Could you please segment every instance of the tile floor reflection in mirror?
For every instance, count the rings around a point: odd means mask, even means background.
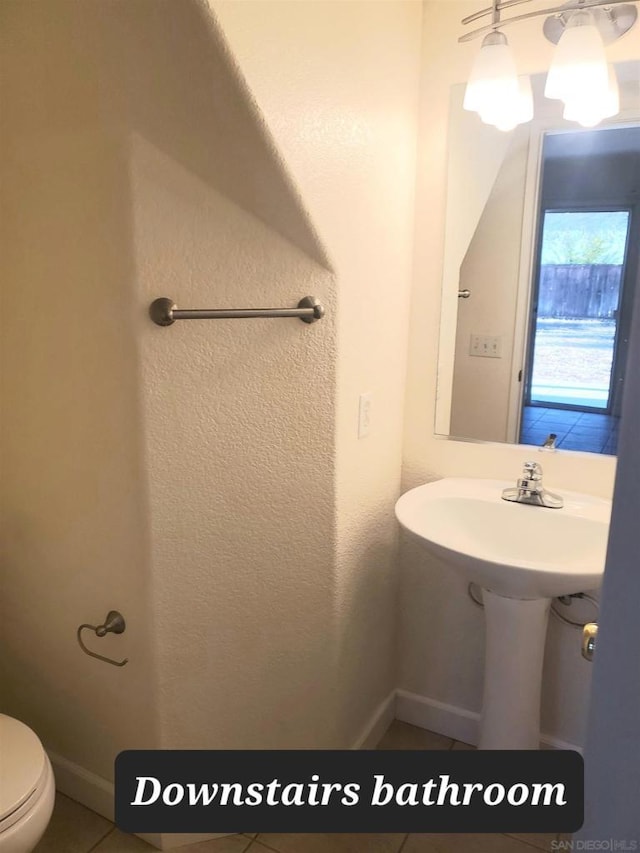
[[[536,406],[528,406],[524,408],[520,443],[541,446],[551,433],[557,434],[556,447],[562,450],[571,450],[616,455],[617,451],[619,417],[603,414],[576,410],[551,408]]]

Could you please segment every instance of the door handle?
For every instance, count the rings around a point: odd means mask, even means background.
[[[598,629],[597,623],[589,623],[584,625],[582,640],[582,656],[587,660],[591,662],[595,651],[596,641]]]

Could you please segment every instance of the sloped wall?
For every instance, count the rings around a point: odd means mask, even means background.
[[[354,743],[370,715],[395,686],[394,634],[397,585],[397,526],[392,508],[399,494],[411,262],[422,4],[413,2],[258,2],[211,2],[214,11],[302,195],[331,258],[337,281],[336,492],[337,550],[332,585],[333,674],[337,744]],[[358,440],[358,396],[372,392],[371,434]]]
[[[349,746],[366,735],[368,723],[394,687],[395,531],[392,506],[398,492],[410,263],[420,4],[229,4],[217,25],[208,8],[195,2],[43,3],[3,3],[3,228],[3,304],[13,306],[5,316],[3,401],[4,649],[3,709],[29,722],[64,760],[94,776],[101,795],[90,805],[107,810],[112,756],[126,746],[205,747]],[[166,294],[185,307],[293,305],[306,293],[326,303],[327,319],[310,327],[296,320],[191,322],[160,329],[146,317],[150,299]],[[114,606],[127,617],[127,633],[100,641],[108,653],[129,655],[130,663],[120,671],[83,656],[75,642],[76,625],[100,620]],[[373,425],[368,439],[357,440],[358,394],[373,391]]]
[[[131,148],[135,246],[138,270],[139,324],[147,466],[150,489],[151,541],[161,700],[162,745],[173,748],[286,748],[335,743],[335,721],[327,706],[327,686],[331,678],[331,582],[335,546],[333,489],[334,343],[335,312],[331,276],[257,220],[138,137]],[[329,317],[313,326],[294,320],[196,321],[162,329],[149,324],[145,308],[154,296],[166,292],[185,306],[292,306],[309,291],[326,304]]]
[[[78,54],[80,21],[68,15],[71,5],[8,3],[0,11],[0,100],[2,104],[0,217],[2,301],[5,307],[0,358],[2,375],[0,441],[2,545],[1,616],[2,710],[29,723],[73,775],[79,767],[93,775],[92,806],[107,808],[114,756],[120,749],[156,745],[159,732],[150,593],[149,524],[137,366],[138,359],[132,324],[135,276],[130,238],[127,166],[118,127],[99,118],[95,67]],[[75,641],[80,623],[100,624],[111,608],[122,610],[128,625],[123,637],[93,638],[94,648],[116,658],[130,657],[130,664],[118,669],[85,656]],[[65,773],[56,761],[59,782]]]
[[[509,398],[512,372],[521,248],[525,185],[528,151],[528,133],[511,133],[511,143],[460,267],[459,288],[472,290],[473,300],[459,300],[455,342],[450,435],[497,442],[508,440]],[[501,359],[480,358],[470,355],[470,342],[472,334],[486,334],[499,336],[501,340]]]
[[[319,651],[332,621],[326,599],[334,558],[333,416],[335,359],[333,285],[324,254],[282,164],[207,15],[197,4],[144,3],[130,4],[9,3],[3,6],[3,303],[12,306],[3,337],[3,709],[31,723],[69,772],[88,771],[99,790],[91,805],[106,811],[114,755],[126,747],[238,745],[322,741],[333,720],[306,720],[307,704],[322,681]],[[146,316],[150,299],[164,293],[189,306],[295,305],[308,291],[326,300],[329,318],[315,327],[292,321],[203,324],[160,330]],[[127,633],[100,641],[99,650],[131,661],[119,670],[84,656],[75,642],[75,629],[81,622],[99,623],[113,606],[124,612]],[[308,660],[303,686],[294,687],[290,666]],[[291,715],[300,720],[297,733],[285,726]],[[189,709],[199,714],[185,730]]]

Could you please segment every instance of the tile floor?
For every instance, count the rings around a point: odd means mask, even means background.
[[[617,451],[619,417],[604,414],[574,410],[528,406],[524,408],[520,442],[524,444],[542,445],[550,433],[556,433],[557,437],[556,445],[559,449],[583,451],[615,455]]]
[[[247,835],[236,835],[179,848],[187,853],[299,853],[533,853],[537,850],[550,851],[558,836],[544,834],[512,836],[508,835],[372,834],[260,834],[255,837]],[[33,853],[150,853],[155,849],[136,837],[122,833],[110,822],[58,792],[52,820],[42,840]],[[467,745],[395,720],[377,747],[381,749],[440,750],[474,748]]]

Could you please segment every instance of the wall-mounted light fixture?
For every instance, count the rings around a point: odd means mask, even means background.
[[[542,30],[546,38],[557,45],[547,77],[545,97],[562,100],[564,106],[563,117],[590,128],[619,112],[618,83],[613,65],[607,62],[605,46],[617,40],[634,26],[637,18],[636,6],[623,0],[608,0],[601,2],[590,0],[573,0],[561,6],[539,10],[504,18],[503,11],[533,0],[493,0],[493,5],[462,20],[464,26],[490,16],[491,22],[463,35],[458,41],[465,42],[482,37],[482,42],[470,74],[465,94],[464,108],[478,113],[484,122],[506,132],[533,118],[533,98],[529,76],[518,76],[516,62],[503,30],[509,24],[546,15]]]

